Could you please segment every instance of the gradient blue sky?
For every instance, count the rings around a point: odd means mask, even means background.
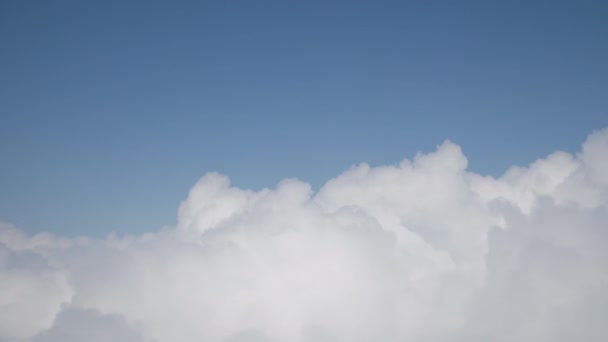
[[[224,173],[238,186],[255,189],[274,186],[282,177],[298,177],[317,187],[351,165],[363,161],[376,165],[396,162],[421,150],[428,151],[447,138],[462,146],[473,171],[496,176],[512,165],[524,165],[555,150],[576,151],[588,133],[608,125],[608,9],[607,1],[260,1],[57,1],[0,1],[0,221],[11,222],[29,232],[46,231],[70,235],[103,235],[111,231],[139,232],[174,223],[177,206],[197,179],[208,170]]]

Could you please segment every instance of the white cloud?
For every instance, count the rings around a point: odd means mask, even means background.
[[[291,179],[282,181],[275,189],[249,191],[231,187],[228,177],[213,173],[203,176],[180,206],[177,227],[139,236],[111,237],[104,240],[60,238],[47,233],[29,237],[10,225],[0,225],[0,340],[48,341],[91,340],[93,335],[121,341],[473,341],[502,340],[536,341],[607,340],[608,330],[601,318],[608,316],[608,226],[608,129],[591,134],[578,155],[557,152],[524,168],[512,168],[499,178],[484,177],[466,170],[467,160],[458,146],[447,141],[431,154],[420,154],[395,166],[372,167],[363,163],[327,182],[315,195],[306,183]]]
[[[55,316],[59,311],[61,304],[70,300],[72,292],[66,271],[49,265],[49,260],[39,253],[27,249],[34,248],[42,248],[40,243],[41,237],[29,238],[12,226],[0,224],[0,339],[11,340],[30,335],[40,330],[50,327]]]
[[[109,341],[116,342],[141,342],[145,341],[142,337],[125,323],[124,318],[117,314],[101,315],[94,310],[88,310],[65,308],[57,316],[51,329],[45,331],[34,337],[33,342],[57,342],[55,341],[70,342],[94,341],[105,342]]]

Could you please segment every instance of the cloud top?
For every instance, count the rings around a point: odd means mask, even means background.
[[[446,141],[434,151],[394,165],[375,167],[360,163],[329,181],[315,194],[307,183],[292,179],[283,180],[273,189],[251,191],[232,187],[227,177],[213,172],[202,177],[179,207],[176,227],[137,236],[68,239],[46,233],[29,236],[9,224],[0,224],[0,340],[49,342],[85,340],[150,341],[472,341],[503,340],[538,341],[607,340],[608,330],[601,320],[608,315],[608,230],[608,129],[591,133],[577,156],[558,151],[525,167],[513,167],[498,179],[467,171],[467,160],[459,146]]]

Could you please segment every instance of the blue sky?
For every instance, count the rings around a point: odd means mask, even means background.
[[[419,151],[430,151],[447,138],[463,146],[471,170],[496,176],[512,165],[524,165],[557,149],[575,152],[588,134],[608,124],[608,5],[603,1],[365,1],[305,1],[297,2],[207,1],[161,2],[141,1],[2,1],[0,5],[0,221],[11,222],[29,232],[46,231],[69,235],[103,235],[110,231],[140,232],[175,223],[176,208],[194,182],[207,171],[220,171],[242,188],[272,187],[283,178],[296,177],[309,182],[316,188],[351,165],[365,160],[373,165],[394,163]]]

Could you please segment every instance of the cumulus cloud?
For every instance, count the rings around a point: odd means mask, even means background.
[[[608,341],[608,329],[602,319],[608,315],[608,145],[608,129],[592,133],[576,156],[558,151],[525,167],[513,167],[498,179],[467,171],[467,160],[459,146],[446,141],[433,152],[390,166],[357,165],[330,180],[315,194],[307,183],[292,179],[283,180],[275,188],[252,191],[232,187],[228,178],[216,173],[204,175],[179,207],[177,226],[137,236],[111,236],[106,239],[62,238],[47,233],[29,236],[9,224],[0,225],[0,340],[45,342],[92,340],[142,341],[362,341]]]
[[[141,342],[145,341],[142,337],[125,323],[123,317],[117,314],[101,315],[94,310],[73,309],[67,308],[57,315],[51,329],[42,332],[33,339],[34,342],[53,342],[57,341],[68,342],[83,342],[81,341],[102,342],[112,341],[115,342]]]

